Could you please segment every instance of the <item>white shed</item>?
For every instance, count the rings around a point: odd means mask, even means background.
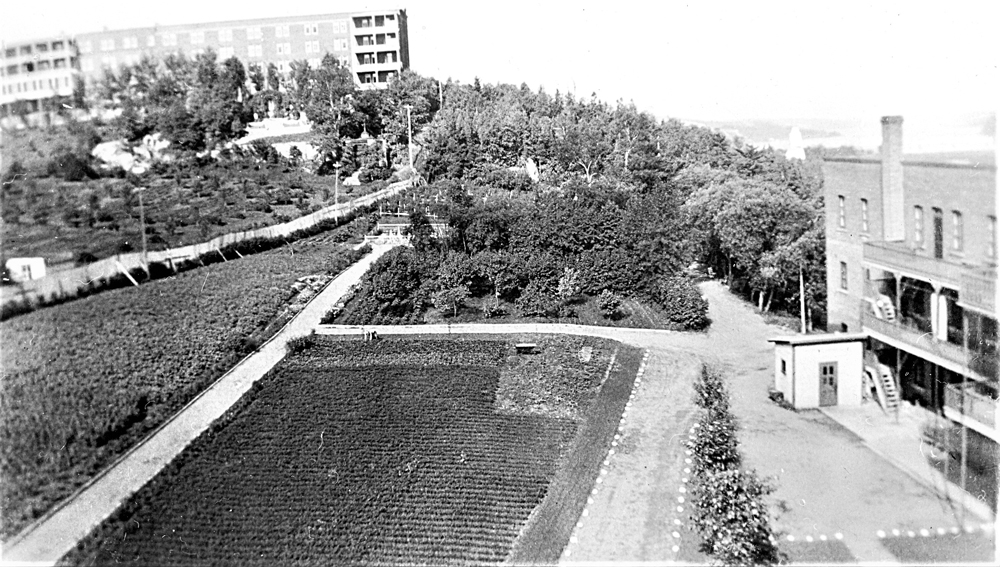
[[[767,340],[775,344],[775,387],[794,408],[799,409],[838,405],[857,406],[862,403],[864,342],[868,337],[862,333],[835,333],[831,334],[802,335],[777,337]]]
[[[11,258],[6,261],[5,267],[9,277],[12,282],[21,282],[43,278],[46,276],[46,267],[44,258],[38,257],[26,257],[22,258]]]

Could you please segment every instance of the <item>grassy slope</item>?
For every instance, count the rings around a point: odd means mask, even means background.
[[[134,198],[127,203],[125,196],[132,187],[123,179],[110,178],[71,182],[45,176],[47,162],[59,148],[76,143],[64,127],[50,130],[31,130],[3,133],[1,149],[4,170],[17,160],[28,170],[29,180],[20,179],[4,191],[11,210],[15,207],[24,213],[16,217],[8,212],[2,225],[3,256],[43,256],[50,264],[74,260],[78,253],[86,251],[100,258],[112,255],[126,248],[139,249],[141,240],[138,200]],[[201,242],[219,235],[271,225],[300,216],[314,209],[333,204],[334,182],[333,177],[320,177],[280,164],[220,163],[200,167],[192,164],[168,168],[161,173],[146,173],[140,179],[147,190],[143,195],[150,249],[162,249]],[[358,187],[341,187],[339,201],[343,202],[383,187],[385,183],[374,183]],[[74,210],[78,212],[75,222],[67,218]],[[97,210],[92,209],[92,198],[100,202]]]
[[[118,289],[26,314],[0,324],[4,347],[4,361],[0,383],[0,430],[3,440],[0,466],[3,537],[10,536],[69,494],[167,418],[228,369],[248,351],[244,338],[274,332],[269,324],[294,295],[291,285],[300,276],[340,270],[339,245],[321,243],[326,234],[296,244],[296,254],[284,248],[202,268],[132,288]]]

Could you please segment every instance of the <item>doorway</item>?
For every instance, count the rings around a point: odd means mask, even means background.
[[[934,217],[933,221],[934,223],[934,257],[938,259],[943,258],[943,213],[941,209],[935,208],[933,209]]]
[[[820,387],[819,406],[824,407],[837,405],[837,362],[820,363]]]

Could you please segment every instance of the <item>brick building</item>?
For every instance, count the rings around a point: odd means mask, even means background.
[[[113,30],[79,34],[76,38],[80,54],[80,71],[89,79],[99,79],[104,69],[137,62],[145,55],[161,58],[170,53],[182,52],[190,56],[210,48],[216,52],[220,61],[234,56],[246,64],[275,64],[281,72],[288,72],[291,61],[306,60],[313,66],[318,66],[325,54],[330,53],[351,69],[355,82],[362,88],[382,88],[391,78],[409,67],[407,20],[405,9],[285,17]]]
[[[890,406],[894,397],[918,403],[989,440],[1000,443],[997,424],[998,370],[996,285],[997,265],[996,167],[992,164],[962,165],[905,161],[902,154],[902,117],[894,116],[882,118],[883,139],[880,159],[831,158],[824,161],[826,215],[828,318],[831,328],[867,334],[865,367],[875,381],[885,378]]]
[[[71,37],[57,37],[6,43],[0,49],[0,109],[4,116],[12,114],[14,105],[21,102],[23,112],[34,112],[40,110],[43,101],[54,96],[72,97],[79,74],[79,60],[75,42]]]
[[[76,76],[90,82],[102,79],[104,69],[137,62],[145,55],[161,58],[171,53],[182,52],[190,56],[212,48],[222,61],[234,55],[245,64],[275,64],[282,73],[287,72],[292,61],[304,60],[317,67],[328,52],[349,68],[359,88],[384,88],[390,79],[409,67],[407,16],[404,9],[383,10],[150,27],[82,33],[74,37],[58,37],[4,44],[0,52],[0,110],[3,116],[12,115],[16,103],[27,100],[27,112],[39,110],[40,102],[56,94],[66,96],[72,95]]]

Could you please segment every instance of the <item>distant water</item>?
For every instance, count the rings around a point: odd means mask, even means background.
[[[788,136],[793,126],[800,128],[805,146],[841,147],[850,146],[866,150],[877,150],[881,144],[881,124],[878,116],[856,120],[830,119],[795,119],[698,122],[704,125],[718,129],[730,136],[737,136],[754,145],[772,147],[778,149],[787,149],[789,143]],[[933,154],[946,153],[973,154],[977,156],[992,155],[996,150],[994,115],[987,113],[974,113],[969,115],[944,117],[904,116],[903,131],[903,149],[905,154]]]

